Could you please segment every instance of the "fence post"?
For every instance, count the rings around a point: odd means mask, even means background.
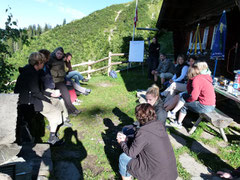
[[[111,70],[111,60],[112,52],[109,52],[108,61],[108,70],[107,74],[109,77],[109,74]]]
[[[91,65],[90,64],[91,60],[88,60],[88,64],[89,62],[88,67],[88,79],[92,78],[91,77],[90,70],[91,72]]]

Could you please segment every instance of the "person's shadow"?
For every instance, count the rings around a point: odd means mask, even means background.
[[[112,169],[115,173],[115,178],[118,179],[121,177],[119,173],[118,162],[119,156],[122,152],[121,148],[117,142],[116,137],[118,132],[121,131],[124,125],[128,125],[133,123],[133,119],[123,112],[117,107],[115,107],[112,111],[119,119],[119,120],[121,123],[116,126],[114,124],[112,120],[108,118],[104,118],[103,121],[104,125],[108,128],[105,130],[106,131],[101,133],[102,137],[103,140],[105,144],[104,149],[106,155],[110,165],[111,165]]]
[[[226,169],[233,170],[234,168],[223,160],[216,154],[207,149],[201,144],[193,138],[188,136],[186,136],[180,132],[175,130],[175,129],[172,128],[168,130],[170,130],[170,134],[174,134],[178,136],[172,136],[176,141],[186,147],[191,151],[195,152],[197,157],[202,163],[204,165],[207,167],[210,174],[206,174],[202,173],[201,174],[200,176],[204,179],[210,179],[214,176],[216,176],[215,172],[217,172],[217,170],[222,170],[226,168]],[[187,143],[185,144],[184,145],[180,138],[176,138],[179,136],[186,140]],[[195,147],[193,150],[193,142]]]
[[[87,156],[87,152],[81,141],[78,139],[77,130],[72,131],[74,130],[73,129],[69,127],[64,130],[64,136],[62,139],[64,142],[64,144],[53,148],[54,160],[54,164],[60,163],[64,162],[71,163],[71,166],[75,166],[78,172],[74,173],[72,169],[67,170],[66,168],[63,172],[61,169],[55,169],[55,176],[63,176],[71,175],[70,173],[76,174],[79,172],[80,176],[78,179],[83,179],[83,171],[81,163]],[[68,179],[74,179],[74,177],[72,177]],[[74,139],[76,143],[73,142],[73,138]]]

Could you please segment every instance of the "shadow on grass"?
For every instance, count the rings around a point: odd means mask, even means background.
[[[133,122],[133,119],[123,112],[117,107],[115,107],[112,111],[119,119],[119,120],[121,123],[116,126],[114,124],[111,119],[107,118],[104,118],[103,121],[104,124],[108,129],[101,133],[102,137],[103,140],[105,144],[104,149],[106,155],[110,165],[111,165],[112,169],[115,173],[115,178],[118,179],[121,177],[118,171],[119,170],[118,166],[118,162],[119,156],[122,152],[121,148],[120,147],[117,142],[116,137],[118,132],[121,131],[123,126],[134,123]]]
[[[154,83],[152,80],[148,80],[147,75],[147,67],[144,66],[143,69],[140,65],[140,67],[136,67],[136,68],[123,71],[120,72],[120,74],[125,84],[126,89],[129,91],[135,91],[139,89],[145,89],[145,90],[149,87]]]
[[[198,159],[199,160],[207,167],[210,173],[214,173],[214,171],[220,170],[224,168],[228,169],[233,170],[233,167],[228,164],[221,159],[217,154],[213,153],[200,144],[200,143],[193,138],[186,136],[180,132],[172,128],[169,129],[171,133],[177,134],[186,140],[187,144],[182,144],[182,140],[181,142],[180,139],[175,137],[176,136],[172,136],[176,141],[189,149],[190,151],[195,152],[196,155]],[[193,150],[192,151],[192,146],[194,142],[197,152]],[[205,175],[203,174],[201,174],[201,177]]]
[[[52,149],[53,156],[53,160],[55,167],[54,172],[56,179],[60,178],[61,179],[67,178],[67,176],[71,176],[70,180],[75,178],[78,179],[83,179],[83,171],[81,163],[87,156],[87,152],[81,141],[78,138],[78,134],[76,129],[74,132],[72,128],[66,128],[64,131],[64,135],[63,139],[65,143],[62,145],[50,148]],[[73,138],[74,138],[76,143],[72,142]]]

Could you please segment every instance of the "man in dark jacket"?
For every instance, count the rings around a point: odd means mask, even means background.
[[[47,97],[58,97],[61,95],[47,92],[42,90],[42,88],[39,74],[39,70],[43,68],[45,59],[44,55],[38,52],[35,52],[30,55],[29,60],[29,64],[19,69],[20,74],[17,80],[16,85],[14,91],[14,93],[19,93],[19,105],[25,104],[29,105],[33,104],[35,112],[39,112],[48,119],[50,126],[50,136],[48,141],[50,144],[54,144],[59,140],[57,136],[56,135],[57,126],[62,123],[61,111],[52,105],[50,99]]]
[[[149,47],[149,51],[148,66],[148,78],[151,79],[153,78],[153,75],[151,74],[152,70],[155,70],[158,66],[159,62],[158,57],[159,59],[159,53],[160,47],[159,43],[158,43],[156,38],[154,37],[152,40],[152,42]]]
[[[161,85],[163,85],[166,79],[171,79],[175,73],[175,66],[171,60],[166,58],[166,55],[164,53],[160,53],[160,61],[158,66],[157,69],[152,71],[152,73],[154,76],[154,81],[157,82],[158,76],[161,78]]]
[[[127,146],[126,140],[126,136],[122,133],[118,133],[117,140],[121,147],[124,153],[121,154],[119,160],[119,169],[122,179],[126,180],[131,178],[132,176],[140,180],[175,180],[178,176],[176,164],[176,160],[174,154],[168,135],[165,129],[160,121],[156,120],[156,116],[155,112],[153,108],[150,104],[144,103],[146,104],[141,104],[136,107],[135,112],[137,120],[140,122],[141,126],[137,132],[134,140],[130,147]]]

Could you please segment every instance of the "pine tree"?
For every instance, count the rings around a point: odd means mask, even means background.
[[[37,37],[38,36],[42,34],[42,29],[40,25],[38,24],[36,32]]]
[[[63,23],[63,27],[66,23],[66,19],[64,17]]]

